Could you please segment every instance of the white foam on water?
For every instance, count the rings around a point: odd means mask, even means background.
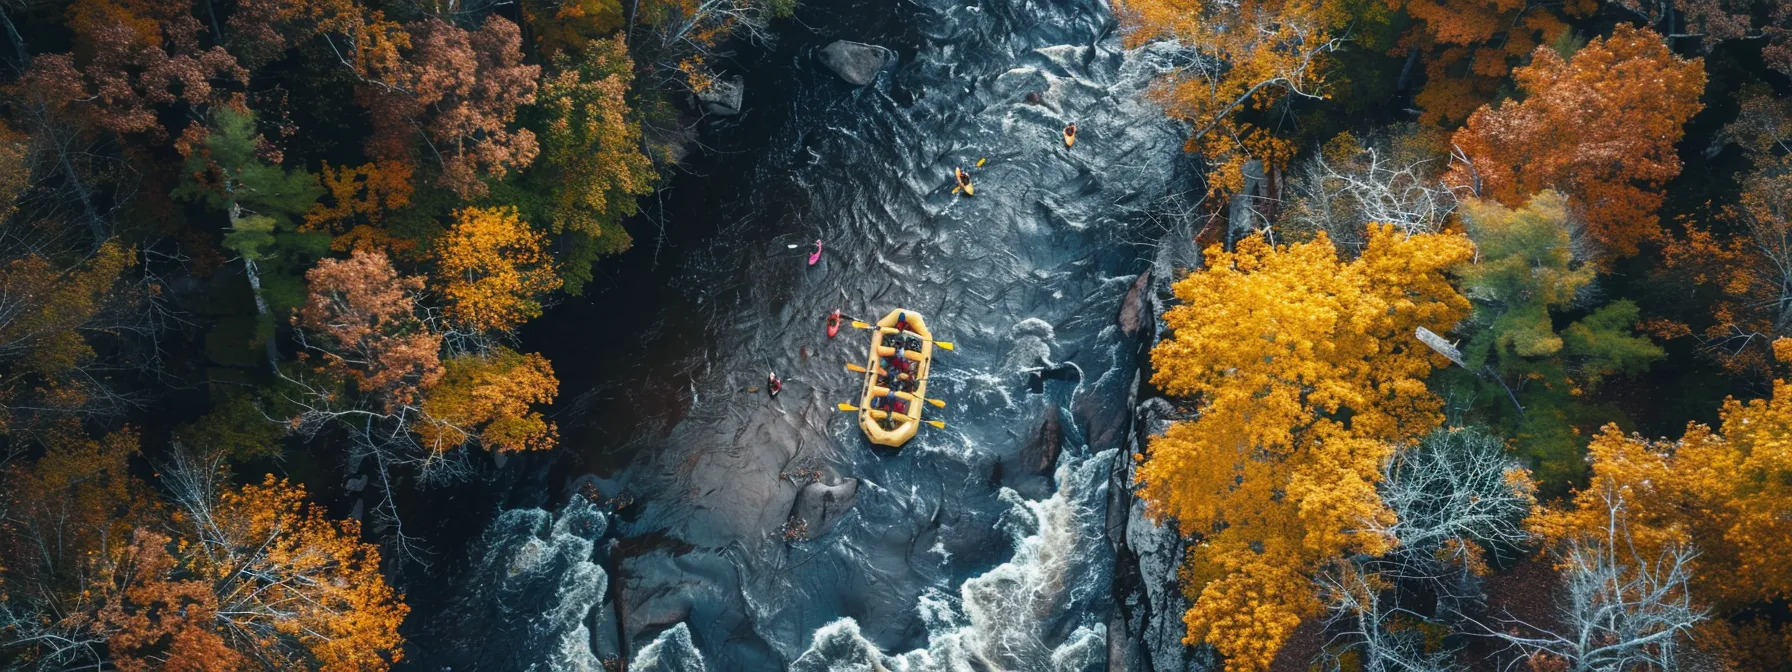
[[[796,671],[970,672],[974,670],[1073,671],[1099,669],[1106,664],[1106,630],[1100,622],[1080,623],[1066,635],[1055,634],[1074,603],[1104,594],[1109,578],[1107,571],[1103,537],[1107,474],[1117,451],[1108,450],[1083,460],[1068,458],[1057,470],[1058,490],[1052,497],[1035,503],[1004,488],[1001,497],[1013,506],[996,524],[1009,535],[1015,549],[1012,559],[964,582],[955,595],[928,590],[915,606],[929,633],[927,648],[889,655],[863,636],[857,621],[843,617],[815,631],[811,646],[791,667]]]

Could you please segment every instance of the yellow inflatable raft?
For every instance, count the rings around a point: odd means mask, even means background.
[[[870,350],[865,367],[867,373],[858,411],[859,425],[872,443],[898,448],[915,436],[922,422],[922,412],[934,343],[922,316],[916,312],[898,308],[890,312],[877,322],[871,336]],[[896,391],[892,394],[891,386],[901,374],[892,367],[888,369],[881,364],[885,357],[904,357],[910,365],[908,374],[914,385],[912,392]],[[885,345],[885,338],[909,339],[909,346],[918,345],[918,349]],[[897,329],[898,320],[906,320],[906,330]],[[891,403],[895,408],[880,408]]]

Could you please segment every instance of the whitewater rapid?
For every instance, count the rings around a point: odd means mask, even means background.
[[[513,652],[510,669],[584,669],[595,661],[627,659],[632,670],[1081,670],[1106,668],[1115,609],[1111,482],[1123,476],[1145,331],[1119,329],[1116,318],[1194,179],[1181,151],[1183,134],[1141,95],[1173,58],[1167,46],[1123,50],[1110,9],[1100,1],[812,0],[748,77],[747,114],[709,130],[766,129],[766,145],[725,155],[702,174],[673,179],[658,198],[684,237],[659,248],[638,230],[636,253],[653,254],[651,268],[607,281],[653,305],[622,342],[586,356],[585,334],[615,331],[614,311],[564,306],[553,316],[571,347],[549,352],[559,368],[602,367],[590,389],[568,389],[557,418],[578,462],[565,468],[562,517],[587,515],[576,489],[589,484],[608,524],[588,545],[595,573],[558,560],[524,573],[541,603],[513,614],[528,624],[480,646]],[[860,380],[840,367],[863,356],[862,332],[826,338],[821,319],[832,309],[873,318],[896,306],[918,311],[958,348],[937,361],[928,391],[949,405],[930,414],[947,428],[926,431],[899,451],[874,449],[834,403],[855,397]],[[901,63],[865,87],[852,87],[818,64],[813,53],[838,38],[890,46]],[[480,545],[503,559],[539,544],[576,553],[580,537],[543,533],[546,513],[534,511],[524,524],[506,512]],[[467,572],[467,609],[492,614],[505,569],[517,561],[487,559]],[[956,167],[974,171],[975,198],[950,193]],[[770,368],[787,382],[776,401],[758,390]],[[802,246],[819,237],[828,242],[821,263],[807,267]],[[1076,148],[1064,148],[1058,130],[1074,119],[1081,130]]]

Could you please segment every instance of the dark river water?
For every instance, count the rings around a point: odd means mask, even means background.
[[[1181,153],[1182,133],[1138,97],[1169,52],[1123,52],[1109,8],[1101,2],[811,0],[772,47],[742,50],[747,113],[705,128],[709,157],[672,179],[634,231],[637,244],[581,297],[559,306],[526,337],[552,359],[564,380],[558,413],[566,456],[527,485],[477,539],[449,610],[429,615],[442,649],[422,658],[457,670],[596,669],[610,656],[641,670],[1105,670],[1115,561],[1105,535],[1110,477],[1125,452],[1141,343],[1116,326],[1122,300],[1158,254],[1159,213],[1194,184]],[[928,391],[949,406],[927,411],[947,428],[926,428],[900,451],[872,447],[835,403],[856,398],[861,380],[841,366],[864,358],[864,331],[827,339],[822,319],[834,307],[871,320],[898,305],[924,313],[937,337],[958,344],[936,360]],[[855,89],[816,62],[814,52],[836,38],[882,44],[900,52],[900,65]],[[975,198],[951,194],[953,167],[973,170]],[[1058,130],[1072,119],[1082,130],[1074,150],[1063,147]],[[819,265],[805,266],[806,245],[819,237],[828,247]],[[770,369],[787,382],[775,401],[760,390]],[[570,493],[588,482],[608,501],[595,506]],[[795,515],[807,529],[793,542],[782,532]]]

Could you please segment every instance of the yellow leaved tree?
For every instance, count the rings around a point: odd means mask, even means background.
[[[1593,477],[1588,487],[1576,493],[1573,507],[1541,509],[1530,524],[1548,543],[1561,543],[1586,535],[1603,535],[1616,505],[1640,556],[1654,559],[1670,546],[1690,545],[1698,550],[1693,578],[1693,595],[1726,608],[1792,597],[1792,521],[1785,513],[1792,510],[1792,382],[1776,381],[1772,397],[1744,403],[1731,398],[1724,403],[1719,431],[1694,423],[1678,441],[1649,441],[1607,425],[1589,446]],[[1780,349],[1792,349],[1792,340],[1781,339]]]
[[[1375,488],[1395,442],[1415,439],[1441,422],[1440,403],[1427,389],[1423,380],[1443,359],[1415,340],[1416,327],[1445,331],[1469,313],[1469,302],[1452,288],[1445,271],[1471,257],[1472,245],[1462,236],[1441,234],[1405,235],[1388,226],[1371,226],[1360,258],[1342,261],[1323,232],[1314,241],[1275,248],[1260,238],[1245,239],[1233,253],[1209,249],[1207,266],[1175,284],[1181,304],[1165,315],[1174,335],[1153,349],[1154,384],[1170,394],[1197,397],[1199,419],[1178,422],[1152,441],[1137,474],[1153,514],[1175,518],[1182,533],[1200,538],[1181,578],[1194,605],[1185,615],[1188,642],[1213,644],[1227,658],[1227,670],[1265,670],[1298,623],[1321,609],[1311,578],[1320,567],[1347,553],[1383,554],[1394,545],[1391,537],[1357,530],[1386,528],[1392,517]]]
[[[512,207],[468,208],[458,211],[452,229],[437,245],[438,276],[442,282],[442,291],[449,301],[448,312],[455,319],[478,329],[507,330],[541,314],[541,297],[561,286],[543,235],[529,227]]]

